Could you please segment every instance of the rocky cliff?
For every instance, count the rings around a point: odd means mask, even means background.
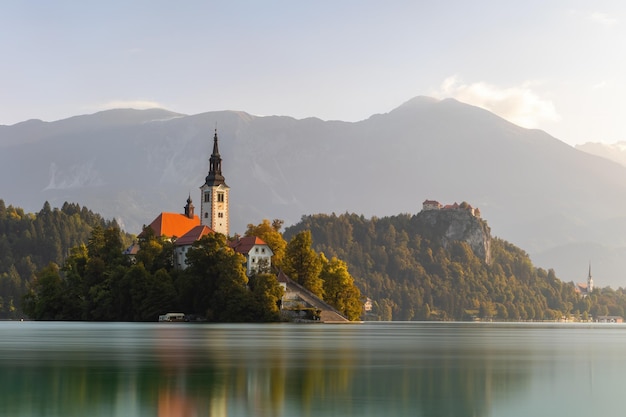
[[[451,241],[464,241],[469,245],[476,256],[482,259],[489,264],[491,261],[491,238],[490,229],[486,222],[478,217],[474,216],[470,211],[461,209],[442,209],[440,210],[424,210],[417,214],[416,219],[419,225],[420,233],[432,240],[438,241],[446,248]]]

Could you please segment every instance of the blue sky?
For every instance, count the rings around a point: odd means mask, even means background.
[[[34,118],[50,121],[115,107],[161,107],[188,114],[219,110],[240,110],[259,115],[289,115],[297,118],[316,117],[327,120],[355,121],[389,111],[415,96],[451,97],[485,108],[522,126],[542,129],[568,143],[626,141],[623,98],[626,92],[626,1],[416,1],[321,0],[317,1],[88,1],[3,1],[0,14],[0,124],[8,125]]]

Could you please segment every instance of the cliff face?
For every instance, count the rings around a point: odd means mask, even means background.
[[[445,248],[452,241],[464,241],[469,245],[476,256],[482,259],[487,263],[491,263],[491,252],[490,254],[491,240],[490,229],[485,221],[473,215],[468,210],[426,210],[417,214],[416,219],[421,233],[436,241],[440,241]]]

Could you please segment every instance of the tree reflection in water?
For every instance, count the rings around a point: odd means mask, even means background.
[[[504,402],[525,392],[543,354],[536,345],[519,343],[525,336],[515,336],[521,329],[406,323],[347,325],[191,325],[52,323],[26,323],[22,326],[0,323],[3,339],[0,343],[0,415],[23,416],[275,416],[491,416],[494,401]]]

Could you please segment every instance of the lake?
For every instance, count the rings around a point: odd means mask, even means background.
[[[622,415],[626,403],[622,399],[626,370],[626,326],[617,324],[459,323],[396,322],[353,324],[219,324],[0,322],[0,416],[91,416],[156,416],[161,417],[214,416],[373,416],[454,416],[458,417],[515,416],[593,416]]]

